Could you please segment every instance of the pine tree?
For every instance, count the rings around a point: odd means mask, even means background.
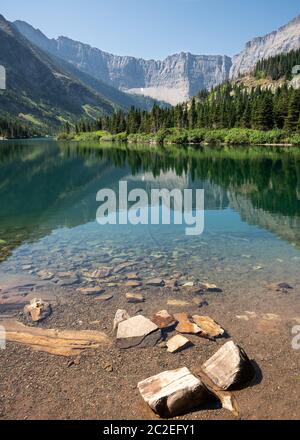
[[[300,112],[300,90],[293,90],[292,94],[290,98],[288,108],[288,112],[287,116],[285,120],[285,128],[290,131],[295,131],[297,128]]]

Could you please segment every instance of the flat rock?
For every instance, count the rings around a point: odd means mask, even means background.
[[[79,283],[79,278],[76,276],[73,277],[67,278],[62,278],[57,281],[57,286],[64,287],[71,286]]]
[[[169,305],[167,306],[182,307],[186,307],[191,305],[188,301],[182,300],[172,299],[168,299],[167,304]]]
[[[146,318],[141,315],[139,315],[122,322],[118,324],[117,339],[117,344],[119,348],[126,349],[133,347],[138,347],[143,348],[149,346],[155,346],[161,338],[161,333],[158,327],[153,322]]]
[[[52,311],[50,304],[45,302],[40,299],[36,299],[36,298],[32,300],[31,300],[30,304],[25,306],[24,311],[25,314],[30,316],[32,321],[35,322],[39,322],[44,320],[51,315]]]
[[[140,281],[139,275],[136,273],[128,273],[126,276],[127,280],[132,281]]]
[[[57,277],[61,279],[68,278],[72,278],[76,277],[76,274],[73,272],[58,272],[57,275]]]
[[[19,293],[17,294],[27,293],[31,291],[38,286],[43,286],[47,284],[43,281],[36,280],[33,276],[27,275],[16,275],[12,274],[8,275],[6,274],[0,273],[1,281],[1,294],[10,293]]]
[[[125,283],[125,287],[133,288],[137,288],[142,286],[142,283],[140,281],[136,281],[132,280],[133,281],[128,281]]]
[[[165,283],[163,279],[158,278],[154,278],[154,279],[147,280],[145,284],[148,286],[157,287],[164,287]]]
[[[169,314],[167,310],[163,310],[158,312],[150,319],[161,329],[168,329],[174,327],[177,323],[177,322],[173,315]]]
[[[293,287],[287,283],[272,283],[274,284],[270,284],[267,286],[268,290],[270,290],[278,292],[286,292],[290,290],[293,290]]]
[[[163,418],[170,418],[186,414],[212,399],[211,395],[201,381],[196,377],[186,368],[183,368],[171,371],[166,371],[158,375],[149,378],[139,383],[138,388],[143,399],[157,415]]]
[[[192,318],[193,320],[201,330],[200,336],[210,338],[216,338],[224,336],[225,332],[223,328],[214,321],[214,320],[207,316],[203,316],[195,315]]]
[[[179,314],[174,314],[174,317],[179,323],[176,328],[177,333],[188,334],[198,334],[202,331],[201,330],[196,324],[191,322],[187,313],[177,313]]]
[[[117,330],[120,323],[129,319],[130,319],[130,317],[126,310],[118,309],[120,310],[117,310],[114,320],[113,326],[113,330],[115,331]]]
[[[217,293],[221,293],[222,291],[222,289],[221,289],[214,284],[204,283],[200,283],[199,285],[200,291],[204,292]]]
[[[95,301],[96,300],[100,302],[106,302],[110,300],[114,297],[113,294],[107,293],[109,294],[105,294],[95,297]]]
[[[193,303],[200,308],[205,307],[209,305],[207,301],[205,300],[203,300],[198,297],[194,297],[192,300]]]
[[[106,292],[105,291],[103,288],[99,287],[86,287],[88,288],[83,288],[77,289],[78,292],[86,296],[91,296],[100,295]]]
[[[176,335],[167,342],[167,346],[168,350],[166,350],[170,353],[175,353],[191,346],[192,344],[188,339],[181,335]]]
[[[40,279],[44,281],[49,281],[53,279],[55,275],[54,273],[46,270],[42,270],[37,273],[37,274]]]
[[[128,303],[135,304],[141,303],[145,302],[145,299],[143,295],[141,294],[130,293],[126,293],[125,297],[126,297]]]
[[[91,279],[103,279],[107,278],[112,275],[113,269],[114,268],[110,267],[103,266],[91,272],[86,272],[85,271],[84,276]]]
[[[117,266],[115,268],[113,271],[115,273],[122,273],[126,271],[126,269],[132,268],[137,264],[133,262],[123,262],[125,263],[121,263]]]
[[[223,390],[226,390],[234,388],[239,388],[251,382],[255,375],[255,371],[253,365],[244,351],[232,341],[229,341],[218,350],[216,354],[209,359],[202,367],[203,372],[211,379],[213,383]]]
[[[187,282],[185,283],[184,283],[182,287],[185,288],[190,288],[194,287],[195,283],[194,285],[194,282]]]

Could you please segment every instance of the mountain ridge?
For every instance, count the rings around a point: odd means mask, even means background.
[[[287,53],[292,50],[300,48],[300,14],[284,25],[273,31],[263,36],[256,37],[246,43],[244,50],[232,58],[232,66],[230,70],[230,79],[235,79],[242,75],[249,74],[255,67],[258,61],[272,57],[281,53]]]
[[[231,66],[231,58],[224,55],[194,55],[189,52],[182,52],[168,56],[163,60],[146,60],[129,56],[114,55],[84,43],[73,40],[68,37],[61,36],[56,39],[50,39],[40,30],[35,28],[23,21],[17,21],[13,23],[24,36],[44,50],[64,59],[90,75],[107,83],[127,93],[139,94],[166,101],[173,105],[188,99],[202,89],[209,89],[223,82],[228,79]]]

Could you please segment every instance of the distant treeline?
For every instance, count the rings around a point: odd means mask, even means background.
[[[32,129],[18,121],[15,121],[9,120],[3,117],[0,117],[0,137],[3,138],[7,139],[18,138],[27,138],[35,135],[36,133]]]
[[[280,54],[276,56],[265,59],[258,62],[254,71],[254,74],[257,79],[264,78],[270,78],[273,80],[278,80],[284,78],[288,80],[292,80],[292,71],[294,66],[300,65],[300,49],[289,52],[290,53],[285,54]]]
[[[286,86],[277,89],[276,93],[258,88],[248,90],[241,86],[226,83],[209,92],[202,91],[188,103],[181,104],[171,108],[162,108],[156,105],[148,112],[133,108],[127,113],[119,110],[112,117],[105,116],[95,121],[80,121],[75,128],[76,133],[104,130],[112,134],[124,133],[129,134],[146,133],[156,133],[161,130],[172,128],[185,129],[190,130],[203,128],[216,129],[244,128],[265,131],[276,129],[283,129],[292,133],[300,132],[300,90],[295,90]],[[65,131],[70,132],[69,125]]]

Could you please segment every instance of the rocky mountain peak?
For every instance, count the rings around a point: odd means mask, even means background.
[[[244,50],[233,58],[233,64],[230,73],[230,78],[234,79],[241,75],[249,73],[252,71],[259,60],[271,57],[281,53],[287,53],[300,47],[300,15],[293,19],[288,23],[277,30],[270,33],[264,36],[257,37],[247,43]]]
[[[55,40],[50,40],[38,30],[23,22],[17,21],[15,25],[22,34],[34,44],[56,56],[61,58],[91,76],[123,91],[129,93],[147,96],[174,104],[187,100],[202,89],[209,89],[223,82],[228,79],[231,66],[231,59],[225,56],[215,55],[196,55],[186,52],[182,52],[168,56],[165,60],[146,60],[129,56],[117,56],[63,36]]]

